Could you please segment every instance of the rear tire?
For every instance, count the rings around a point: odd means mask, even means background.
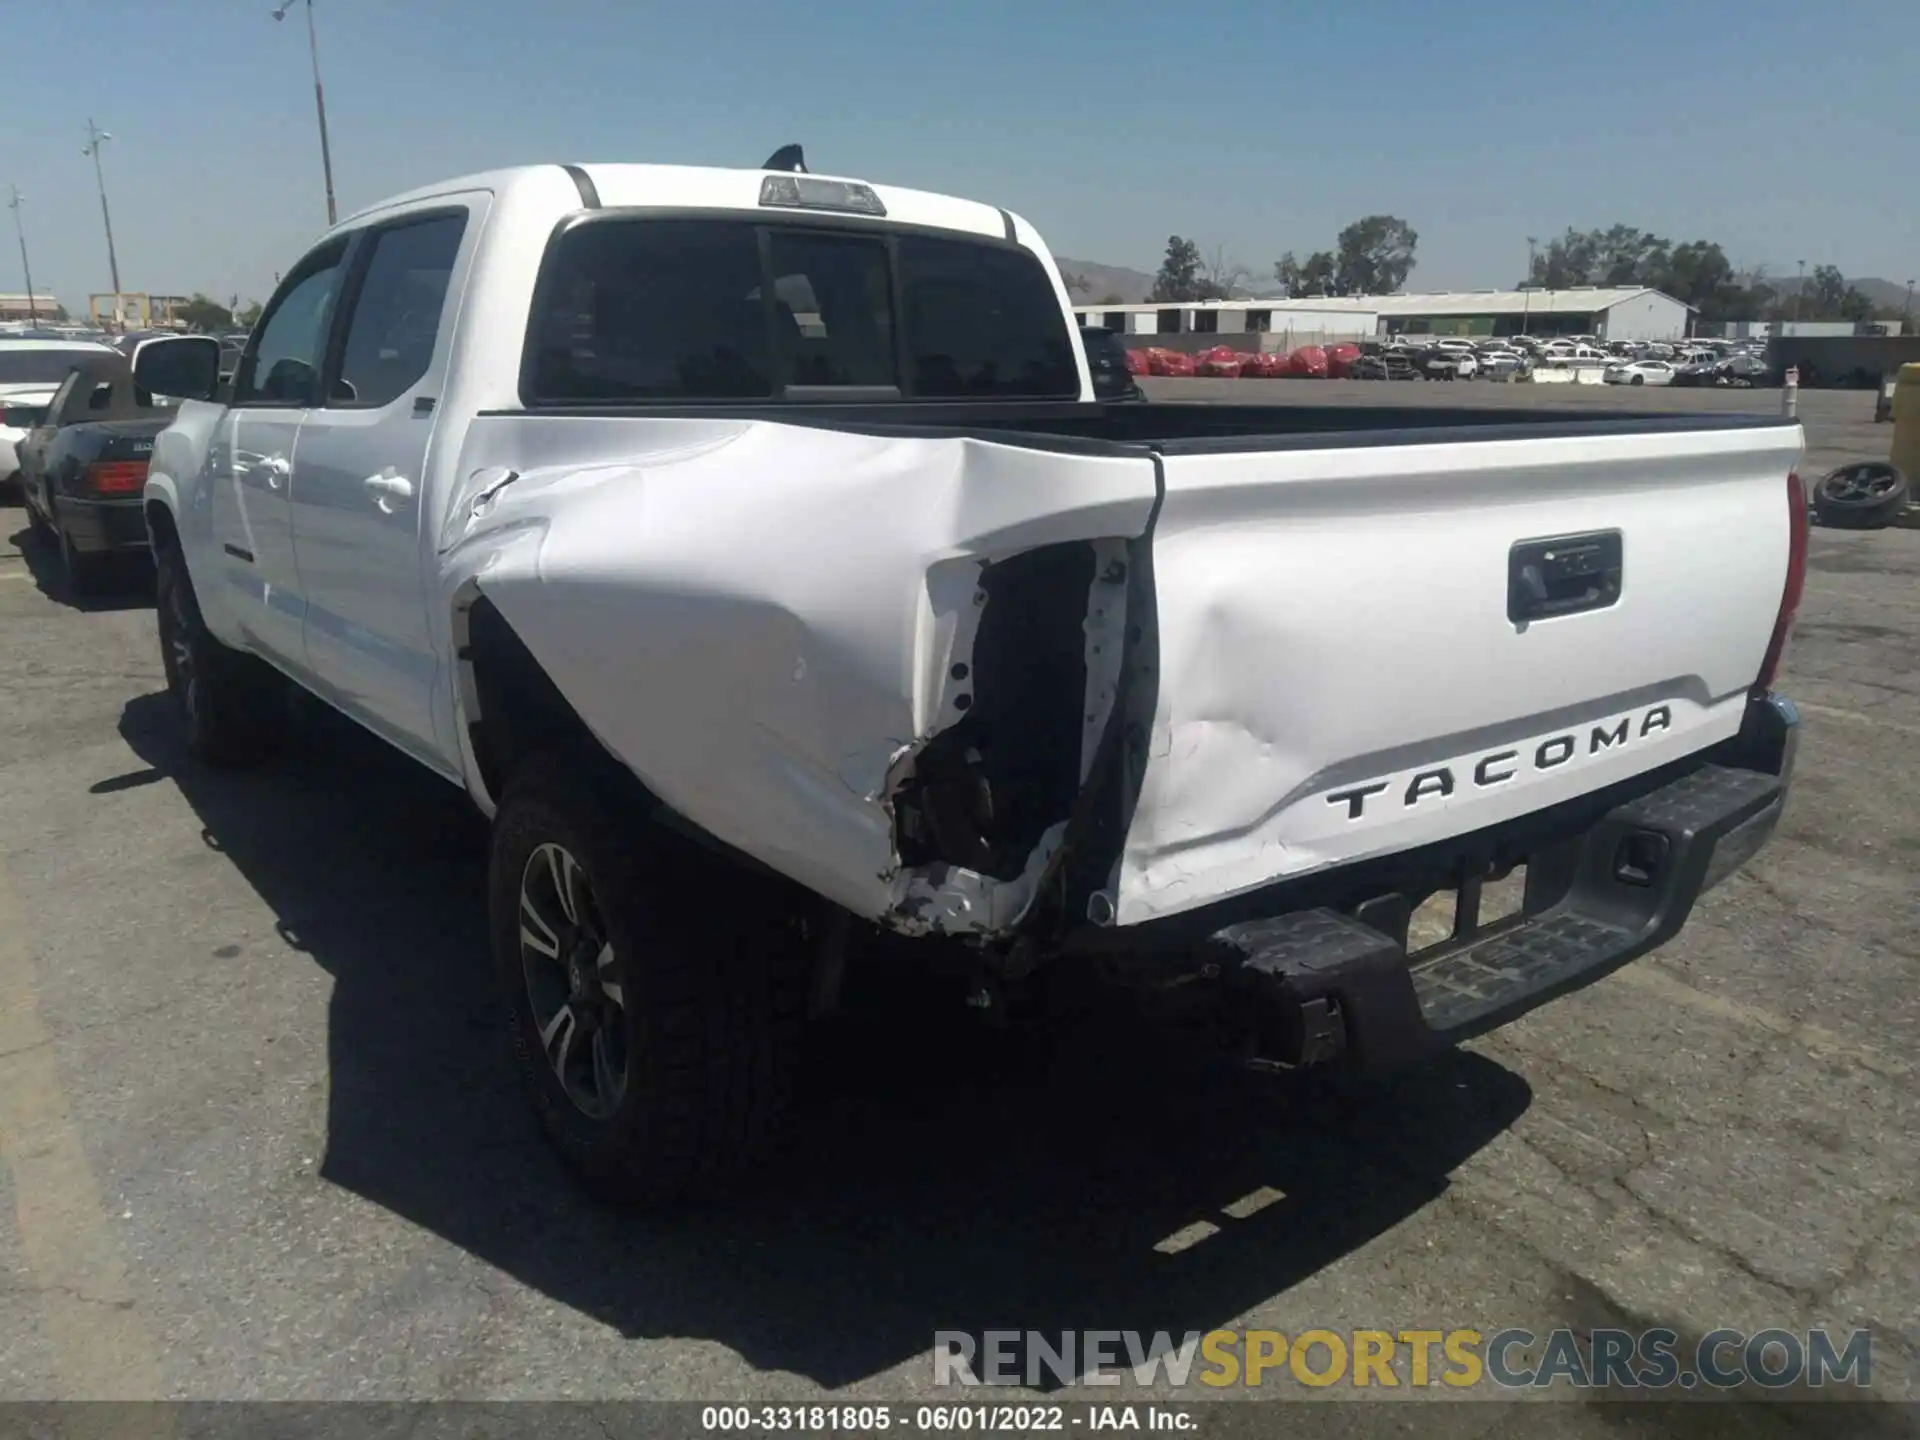
[[[638,818],[638,807],[621,807],[618,783],[594,783],[595,757],[551,753],[526,762],[511,777],[494,820],[488,887],[492,948],[515,1054],[543,1129],[564,1160],[590,1188],[620,1203],[658,1209],[711,1194],[733,1181],[764,1152],[784,1112],[797,1059],[808,972],[777,921],[780,906],[748,892],[760,884]]]
[[[1636,373],[1630,380],[1630,385],[1637,387],[1645,385],[1645,377]]]
[[[262,660],[224,645],[205,628],[184,562],[176,545],[163,546],[156,558],[156,590],[158,634],[169,692],[178,713],[187,750],[195,759],[221,767],[253,764],[276,747],[284,731],[288,705],[286,682]]]
[[[1814,512],[1820,524],[1831,528],[1876,529],[1891,525],[1911,499],[1910,481],[1902,472],[1886,462],[1862,462],[1838,468],[1821,479],[1813,491]]]

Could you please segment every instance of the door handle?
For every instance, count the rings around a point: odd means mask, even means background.
[[[385,514],[391,514],[413,497],[413,486],[411,481],[402,476],[383,472],[366,478],[363,482],[364,487],[375,497],[377,507]]]
[[[286,456],[275,455],[263,458],[257,467],[265,473],[267,485],[271,490],[279,491],[284,488],[292,469],[291,463]]]

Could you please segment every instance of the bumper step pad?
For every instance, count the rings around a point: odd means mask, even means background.
[[[1364,1071],[1395,1068],[1506,1022],[1558,995],[1588,984],[1673,937],[1701,894],[1753,855],[1773,832],[1783,808],[1787,780],[1780,775],[1708,764],[1608,813],[1589,829],[1530,857],[1523,913],[1410,958],[1402,942],[1338,910],[1314,909],[1236,924],[1209,936],[1207,949],[1231,985],[1252,999],[1257,1065],[1288,1069],[1333,1060]]]

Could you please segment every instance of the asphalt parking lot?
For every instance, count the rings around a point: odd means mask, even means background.
[[[1708,899],[1673,946],[1417,1075],[1281,1115],[1198,1083],[1181,1055],[1139,1035],[1064,1034],[1051,1052],[1008,1069],[963,1014],[862,1001],[817,1046],[791,1139],[764,1190],[693,1219],[637,1220],[583,1201],[539,1142],[509,1073],[483,955],[484,832],[460,795],[344,727],[316,720],[298,750],[257,774],[211,775],[184,762],[166,718],[148,582],[78,609],[11,508],[0,514],[0,1399],[928,1398],[936,1329],[1532,1328],[1872,1327],[1873,1389],[1860,1404],[1753,1420],[1690,1406],[1685,1435],[1903,1433],[1893,1399],[1920,1399],[1920,904],[1920,531],[1815,532],[1806,603],[1783,683],[1806,717],[1794,803],[1774,845]],[[1575,1401],[1429,1408],[1419,1433],[1600,1435],[1633,1423]],[[1810,473],[1886,450],[1866,393],[1806,392]],[[1564,388],[1553,404],[1778,410],[1778,393]],[[1542,404],[1544,388],[1396,386],[1408,403]],[[1151,381],[1156,399],[1247,399],[1306,382]],[[1383,385],[1314,384],[1315,403],[1379,403]]]

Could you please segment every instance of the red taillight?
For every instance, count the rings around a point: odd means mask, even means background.
[[[1797,473],[1790,473],[1787,479],[1789,510],[1789,544],[1787,573],[1774,629],[1754,689],[1757,694],[1767,692],[1771,688],[1781,662],[1795,616],[1803,595],[1809,543],[1808,501],[1803,484]]]
[[[87,472],[87,484],[89,489],[98,494],[137,494],[142,491],[148,472],[148,463],[144,461],[102,461],[89,465]]]

